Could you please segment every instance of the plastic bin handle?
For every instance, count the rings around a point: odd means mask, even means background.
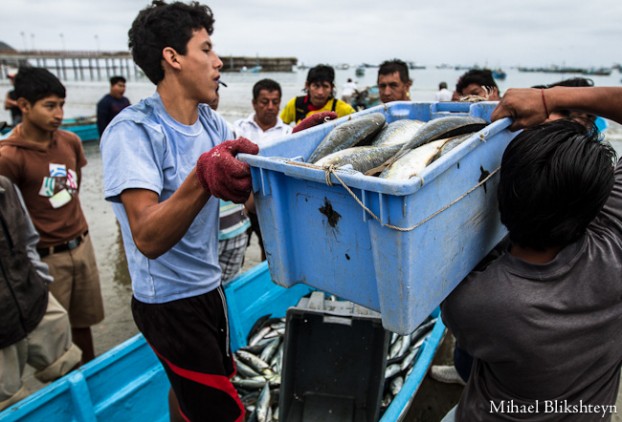
[[[506,129],[512,124],[513,120],[508,117],[501,119],[492,123],[483,129],[486,134],[486,138],[497,134],[502,131]]]

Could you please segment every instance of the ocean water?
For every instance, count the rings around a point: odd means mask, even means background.
[[[96,251],[100,273],[107,319],[93,328],[96,352],[100,354],[137,333],[130,311],[131,288],[121,243],[120,233],[109,203],[102,198],[102,166],[98,142],[84,144],[88,163],[83,172],[83,180],[80,194],[83,208],[90,226],[90,231]],[[252,85],[261,78],[271,78],[281,83],[283,94],[283,105],[291,96],[302,95],[307,69],[289,73],[223,73],[221,78],[229,87],[222,87],[219,111],[228,121],[232,122],[251,113]],[[67,92],[65,118],[95,115],[95,104],[109,89],[107,80],[99,81],[65,81]],[[411,96],[414,101],[433,101],[439,82],[444,81],[453,86],[463,70],[429,68],[424,70],[411,70],[411,77],[414,81]],[[508,77],[499,83],[502,92],[511,87],[529,87],[533,85],[554,82],[577,75],[564,74],[522,73],[514,69],[505,69]],[[349,77],[357,81],[359,87],[375,85],[377,69],[368,67],[363,77],[355,77],[355,65],[347,70],[336,70],[337,96],[341,87]],[[147,79],[128,81],[126,94],[133,104],[152,94],[156,88]],[[622,126],[613,123],[607,133],[607,138],[622,156]],[[596,76],[592,78],[597,86],[619,86],[621,75],[616,70],[609,76]],[[245,268],[249,268],[259,262],[259,251],[254,241],[247,253]],[[11,86],[4,80],[0,85],[0,94],[5,95]],[[8,111],[0,110],[0,120],[9,120]]]
[[[230,123],[251,113],[252,88],[255,82],[264,78],[272,78],[281,84],[283,104],[293,96],[302,95],[307,71],[301,69],[294,72],[270,73],[223,73],[220,79],[228,85],[220,88],[221,96],[219,111]],[[110,89],[107,79],[98,81],[64,81],[67,91],[65,110],[65,118],[95,115],[95,103]],[[465,70],[439,69],[431,67],[424,69],[409,70],[412,81],[411,98],[415,101],[434,101],[434,95],[440,82],[445,81],[451,90]],[[510,87],[528,87],[539,84],[546,84],[581,75],[577,74],[563,74],[520,72],[515,68],[505,69],[507,76],[504,81],[497,81],[502,93]],[[352,78],[360,88],[375,85],[377,76],[377,68],[367,68],[363,77],[355,77],[355,65],[346,70],[340,69],[336,70],[335,84],[337,97],[340,95],[340,89],[348,78]],[[137,80],[128,80],[126,95],[133,104],[142,98],[150,96],[156,88],[147,78]],[[620,86],[622,75],[615,69],[610,76],[591,76],[596,86]],[[0,84],[0,93],[4,96],[11,86],[4,79]],[[0,120],[10,120],[8,111],[1,109]]]

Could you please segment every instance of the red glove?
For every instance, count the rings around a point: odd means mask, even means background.
[[[292,133],[295,133],[309,128],[323,123],[327,121],[336,119],[338,117],[336,113],[332,111],[324,112],[316,113],[304,119],[294,127]]]
[[[219,198],[237,203],[244,203],[249,196],[251,189],[251,182],[249,165],[235,158],[236,153],[257,154],[260,147],[247,139],[242,137],[235,140],[228,140],[218,145],[199,157],[196,167],[196,174],[199,181],[205,190],[212,195]]]

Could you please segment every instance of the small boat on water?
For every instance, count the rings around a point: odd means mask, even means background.
[[[82,141],[85,142],[95,141],[99,140],[99,134],[96,122],[96,116],[86,116],[82,117],[64,119],[60,128],[74,133],[79,136]],[[8,126],[0,132],[0,140],[7,136],[12,129],[12,127]]]
[[[262,71],[262,66],[258,65],[248,68],[245,66],[243,66],[240,70],[240,72],[245,73],[258,73]]]
[[[0,413],[0,422],[77,421],[108,421],[141,422],[146,421],[163,422],[169,420],[167,398],[169,383],[163,368],[142,335],[138,334],[98,357],[94,360],[45,387]],[[247,345],[247,337],[257,320],[268,315],[272,317],[283,317],[289,307],[295,306],[302,297],[314,290],[302,284],[288,288],[280,287],[272,282],[267,265],[265,261],[231,281],[224,289],[228,304],[231,341],[231,349],[235,351]],[[384,412],[379,422],[392,422],[400,420],[406,413],[429,368],[445,333],[445,327],[440,318],[436,318],[430,333],[422,343],[409,375],[405,376],[403,386]]]
[[[362,77],[365,75],[365,71],[366,67],[362,65],[360,66],[358,66],[355,71],[355,75],[358,77]]]
[[[591,68],[587,69],[582,73],[586,75],[603,76],[610,76],[612,72],[612,68],[604,67],[600,67],[598,68]]]
[[[88,116],[84,117],[79,117],[68,119],[64,119],[60,129],[62,129],[76,133],[80,138],[83,142],[94,141],[99,140],[99,134],[96,121],[96,116]]]
[[[420,65],[415,62],[411,61],[409,61],[408,63],[407,61],[408,68],[412,70],[421,70],[426,69],[426,66],[424,65]]]
[[[495,69],[497,70],[492,70],[492,74],[494,79],[502,81],[505,80],[507,75],[506,72],[501,69]]]

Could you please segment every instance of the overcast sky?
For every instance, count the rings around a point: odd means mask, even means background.
[[[217,0],[204,2],[213,9],[216,20],[213,42],[220,56],[292,56],[309,65],[320,63],[377,63],[394,57],[427,65],[446,63],[454,65],[507,66],[532,66],[561,65],[591,67],[608,66],[622,62],[622,0],[383,0],[335,0],[331,1],[265,0],[250,1]],[[150,2],[144,0],[2,0],[2,19],[0,39],[17,49],[127,50],[127,31],[139,10]]]

